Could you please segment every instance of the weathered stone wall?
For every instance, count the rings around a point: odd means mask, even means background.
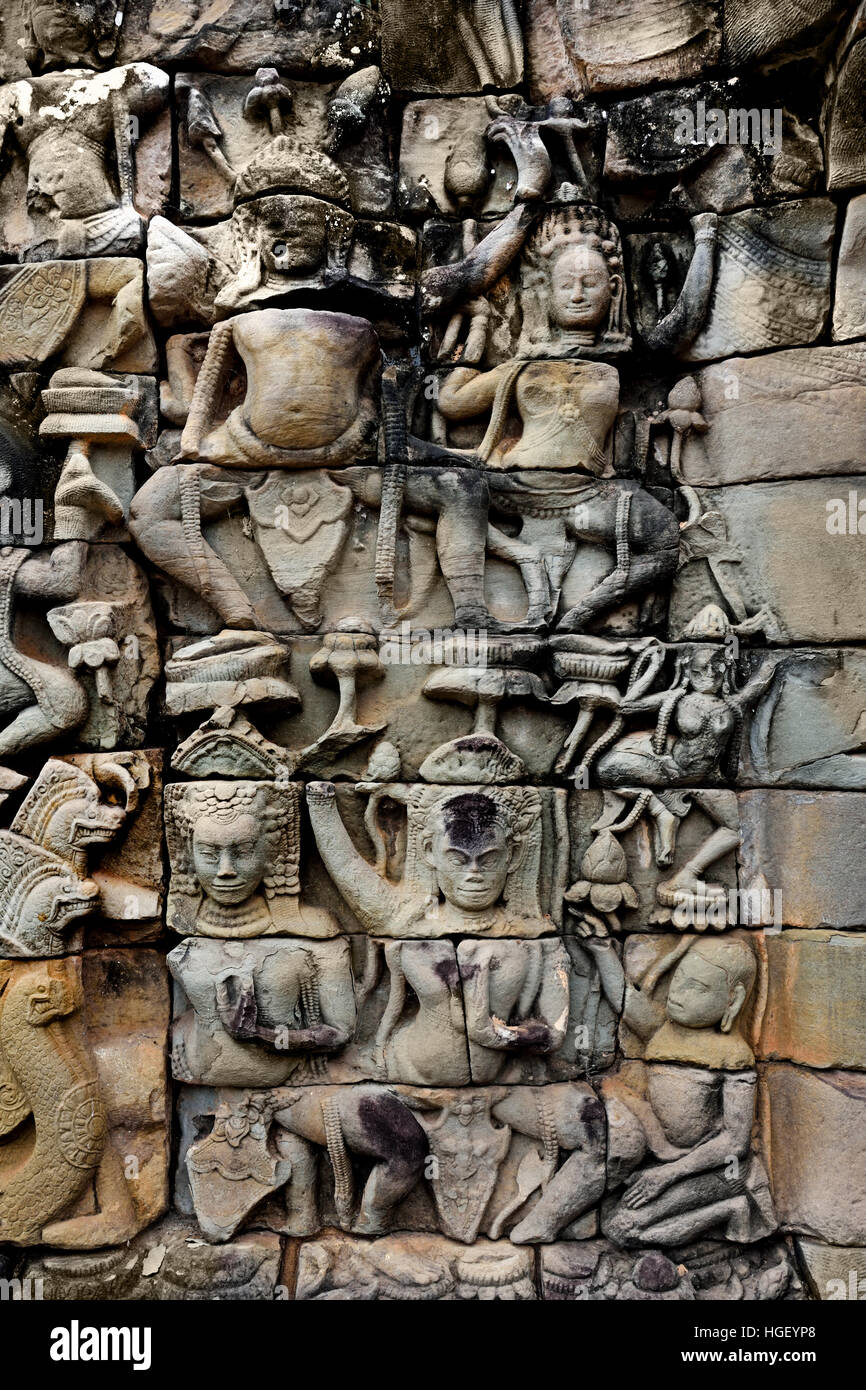
[[[866,508],[866,11],[849,0],[783,5],[761,1],[652,0],[246,0],[185,5],[164,0],[8,0],[0,55],[0,1275],[33,1278],[51,1298],[778,1299],[858,1297],[866,1264],[866,586],[862,580]]]

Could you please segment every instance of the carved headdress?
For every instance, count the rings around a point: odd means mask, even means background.
[[[289,783],[239,781],[174,783],[166,788],[165,807],[166,835],[172,871],[168,907],[169,925],[178,932],[232,936],[274,934],[297,928],[300,849],[299,786]],[[251,893],[249,902],[227,909],[210,902],[202,903],[203,891],[193,865],[193,838],[197,823],[206,818],[229,824],[245,814],[254,817],[268,843],[268,866],[261,882],[262,897],[257,890]]]
[[[574,247],[582,247],[603,257],[610,277],[611,303],[606,322],[599,328],[593,344],[583,350],[600,354],[626,350],[630,347],[630,335],[627,326],[621,241],[618,229],[596,205],[586,202],[565,201],[547,212],[528,239],[523,256],[521,280],[521,297],[523,320],[518,349],[518,356],[531,356],[539,352],[556,356],[557,350],[573,352],[568,333],[551,322],[549,311],[549,278],[552,266],[561,252]],[[564,185],[559,195],[567,194],[570,186]]]
[[[300,194],[321,199],[349,209],[351,205],[349,185],[343,173],[329,156],[301,143],[290,136],[284,134],[276,137],[255,154],[237,177],[234,188],[235,204],[266,194],[282,192]]]

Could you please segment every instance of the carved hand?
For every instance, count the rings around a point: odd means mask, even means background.
[[[304,1041],[301,1045],[323,1051],[333,1051],[342,1046],[347,1040],[347,1035],[345,1031],[326,1024],[318,1024],[311,1028],[299,1030],[294,1034],[290,1035]]]
[[[639,1208],[658,1198],[670,1185],[673,1179],[663,1166],[649,1168],[627,1179],[628,1190],[623,1199],[625,1205],[633,1209]]]
[[[257,1007],[253,982],[234,975],[216,983],[215,997],[217,1008],[222,1026],[237,1040],[252,1041],[258,1040],[260,1036],[257,1020]]]
[[[158,321],[170,323],[181,317],[209,317],[211,310],[207,286],[210,258],[207,252],[197,241],[162,217],[158,216],[151,219],[148,231],[147,260],[150,300]]]
[[[493,1015],[491,1021],[498,1046],[506,1049],[529,1048],[543,1052],[552,1050],[555,1043],[554,1032],[544,1020],[532,1019],[516,1024],[507,1024]]]
[[[582,938],[584,946],[593,953],[605,951],[613,946],[613,942],[608,925],[602,918],[592,913],[581,911],[581,916],[574,918],[578,935]]]
[[[718,226],[718,215],[713,212],[701,212],[691,218],[691,223],[696,240],[700,234],[703,239],[715,239]]]

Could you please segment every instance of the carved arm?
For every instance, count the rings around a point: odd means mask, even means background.
[[[464,302],[477,297],[495,284],[521,249],[536,214],[535,206],[519,202],[498,225],[463,259],[455,264],[427,269],[422,278],[422,305],[424,313],[428,316],[447,308],[456,302]]]
[[[310,782],[306,790],[310,821],[321,857],[331,877],[352,910],[367,930],[382,931],[391,923],[401,903],[401,895],[380,877],[356,849],[344,825],[337,806],[334,784],[326,782]]]
[[[291,1029],[285,1026],[269,1026],[258,1023],[258,1011],[253,983],[236,975],[227,977],[216,984],[216,1004],[221,1023],[228,1033],[238,1041],[249,1041],[263,1044],[277,1052],[320,1051],[331,1052],[344,1045],[351,1036],[352,1028],[320,1023],[307,1028]]]
[[[635,1033],[645,1041],[652,1037],[663,1021],[661,1011],[652,999],[650,991],[638,989],[628,981],[622,964],[614,949],[611,937],[586,936],[582,943],[592,956],[598,970],[602,989],[611,1006]]]
[[[694,253],[679,297],[673,309],[649,331],[642,334],[648,347],[674,353],[681,352],[689,346],[704,323],[714,283],[715,249],[717,234],[717,216],[713,213],[700,213],[691,220],[695,235]]]

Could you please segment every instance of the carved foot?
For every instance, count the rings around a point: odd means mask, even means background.
[[[538,1206],[531,1212],[510,1231],[509,1239],[515,1244],[548,1243],[555,1240],[560,1226],[556,1220],[549,1217],[545,1219]]]
[[[675,907],[689,900],[699,903],[708,903],[726,899],[727,891],[720,885],[709,883],[699,879],[692,871],[684,867],[670,879],[659,883],[656,890],[658,899],[665,906]]]
[[[129,1222],[119,1221],[105,1212],[50,1223],[42,1229],[42,1243],[64,1249],[95,1249],[121,1244],[129,1239],[133,1233]]]
[[[462,630],[484,631],[503,634],[525,629],[526,623],[508,623],[493,617],[485,607],[480,606],[462,606],[455,611],[453,628]]]

